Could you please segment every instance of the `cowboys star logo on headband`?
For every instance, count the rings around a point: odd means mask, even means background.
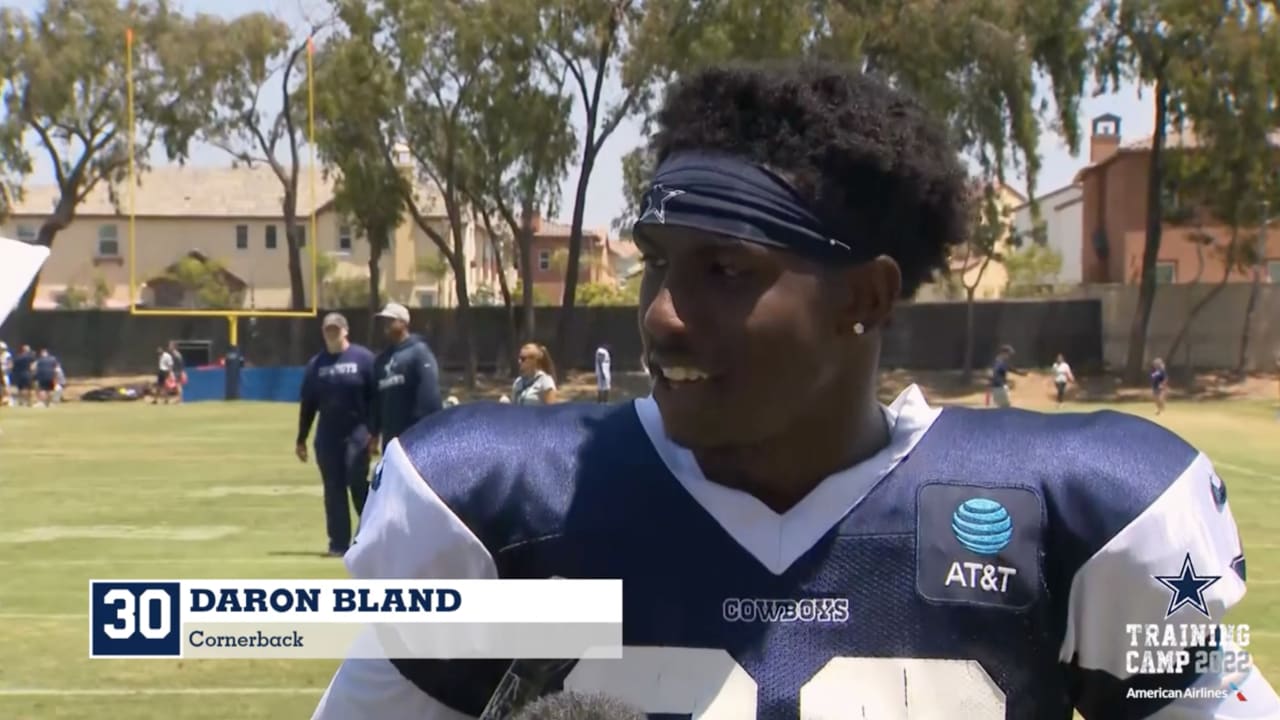
[[[656,184],[646,193],[643,210],[637,222],[652,220],[664,225],[666,221],[666,204],[673,198],[686,193],[682,190],[672,190],[661,184]]]

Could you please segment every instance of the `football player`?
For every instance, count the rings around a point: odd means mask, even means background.
[[[876,398],[881,334],[897,302],[914,294],[965,237],[969,181],[944,127],[914,100],[878,80],[831,65],[716,66],[687,76],[666,93],[652,147],[657,164],[634,234],[645,264],[638,319],[654,384],[651,396],[623,405],[464,406],[419,424],[388,448],[347,565],[357,578],[622,578],[624,586],[624,657],[571,663],[544,691],[605,692],[648,713],[717,720],[963,717],[967,720],[1098,718],[1222,719],[1280,717],[1276,695],[1247,657],[1248,632],[1214,630],[1245,592],[1243,552],[1221,480],[1207,458],[1165,429],[1131,415],[1108,412],[1080,415],[931,407],[913,386],[885,407]],[[343,662],[314,715],[319,719],[450,720],[477,717],[504,676],[506,661],[365,660]]]

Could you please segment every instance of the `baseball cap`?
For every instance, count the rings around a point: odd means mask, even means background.
[[[397,303],[387,303],[384,307],[377,315],[377,317],[387,318],[397,320],[406,323],[410,323],[410,313],[406,307]]]
[[[328,314],[324,317],[322,327],[328,327],[335,326],[344,329],[349,329],[348,321],[346,319],[341,313],[333,312]]]

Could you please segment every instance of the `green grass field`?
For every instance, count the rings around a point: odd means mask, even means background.
[[[89,578],[206,577],[344,577],[341,561],[320,556],[326,545],[318,475],[313,465],[301,465],[291,453],[295,413],[293,406],[215,403],[170,407],[70,403],[50,410],[0,408],[0,504],[5,522],[0,527],[0,718],[7,720],[92,718],[96,720],[308,718],[338,661],[90,661],[87,656],[87,591]],[[1280,456],[1275,450],[1280,425],[1271,406],[1260,402],[1177,404],[1160,420],[1210,453],[1226,481],[1248,555],[1249,594],[1230,619],[1252,624],[1252,650],[1259,666],[1280,678]],[[1147,405],[1128,405],[1123,409],[1150,414]]]

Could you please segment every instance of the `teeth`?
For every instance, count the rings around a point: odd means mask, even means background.
[[[706,373],[693,368],[683,367],[663,367],[661,370],[664,377],[668,380],[674,382],[694,382],[706,379],[710,376]]]

